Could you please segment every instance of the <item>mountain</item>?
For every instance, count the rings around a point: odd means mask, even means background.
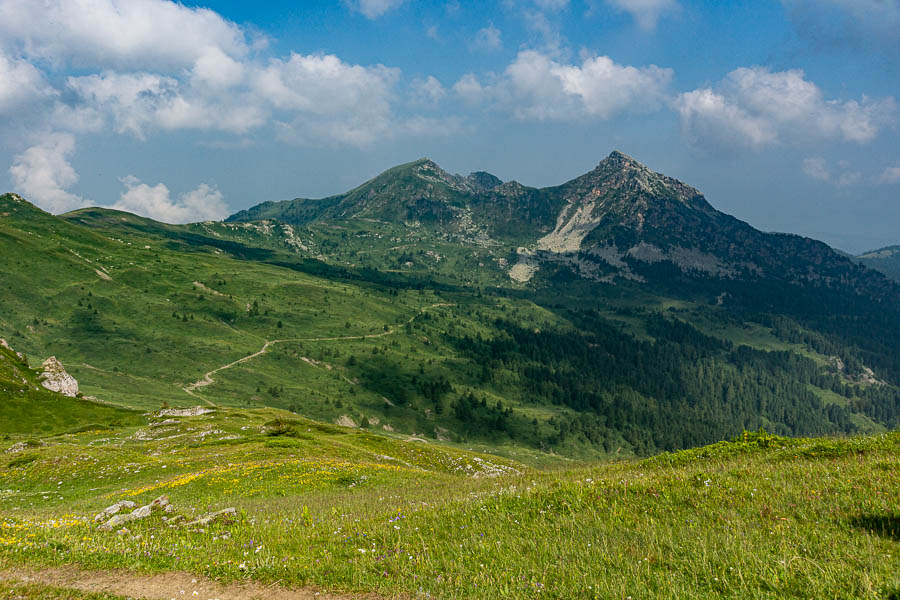
[[[519,281],[527,281],[544,266],[555,269],[564,264],[585,278],[606,281],[622,278],[639,281],[651,279],[656,263],[670,263],[686,274],[731,280],[765,280],[859,293],[887,301],[898,300],[898,287],[870,270],[859,268],[848,258],[817,241],[794,235],[764,233],[713,208],[699,191],[675,179],[654,172],[632,158],[615,150],[592,171],[556,187],[535,189],[514,182],[502,183],[490,174],[450,175],[427,158],[393,168],[347,193],[319,200],[300,199],[282,202],[268,202],[228,217],[227,222],[246,222],[270,219],[291,225],[330,224],[375,220],[395,225],[418,237],[423,227],[462,244],[518,250],[509,265],[510,276]]]
[[[590,172],[559,186],[537,189],[482,173],[452,176],[427,159],[393,168],[348,193],[327,198],[262,204],[220,222],[168,225],[119,211],[91,207],[54,217],[15,195],[0,196],[0,335],[37,360],[56,355],[86,393],[122,408],[156,409],[160,404],[282,408],[309,418],[500,451],[505,448],[588,457],[610,453],[643,454],[713,442],[759,426],[784,435],[882,431],[900,424],[900,313],[896,283],[817,242],[797,236],[763,233],[713,208],[697,190],[615,151]]]
[[[900,281],[900,245],[895,245],[864,253],[855,257],[856,261],[872,269],[882,272],[887,276],[897,281]]]

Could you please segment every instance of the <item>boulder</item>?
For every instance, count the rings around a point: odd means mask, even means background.
[[[108,520],[109,518],[127,508],[133,508],[137,504],[135,502],[127,500],[122,500],[108,507],[103,511],[95,516],[94,521],[97,522]]]
[[[51,356],[42,363],[42,372],[39,378],[43,387],[49,390],[71,397],[75,397],[79,392],[77,380],[66,372],[62,364],[55,356]]]
[[[108,520],[100,526],[100,530],[110,531],[119,526],[129,522],[148,517],[155,512],[162,510],[169,511],[170,504],[167,496],[163,495],[152,501],[150,504],[142,506],[129,513],[121,513],[115,514]]]

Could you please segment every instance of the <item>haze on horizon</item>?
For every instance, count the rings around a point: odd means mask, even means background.
[[[341,193],[391,166],[427,155],[450,172],[484,171],[531,186],[556,185],[589,170],[614,148],[701,190],[714,206],[764,230],[801,233],[854,253],[900,242],[900,103],[900,3],[896,0],[780,0],[742,5],[688,0],[502,0],[494,3],[412,0],[340,0],[256,5],[230,0],[176,3],[161,0],[0,0],[0,191],[13,190],[54,214],[89,205],[111,206],[172,223],[221,218],[260,202]]]

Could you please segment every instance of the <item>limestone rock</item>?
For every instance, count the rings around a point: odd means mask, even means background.
[[[121,513],[115,514],[108,520],[100,526],[100,530],[110,531],[126,523],[148,517],[155,512],[162,510],[166,510],[170,506],[169,501],[167,496],[163,495],[154,500],[148,505],[142,506],[129,513]]]
[[[78,393],[78,383],[76,379],[67,373],[61,362],[53,355],[42,363],[42,372],[40,379],[42,386],[47,389],[71,397],[75,397]]]
[[[137,504],[135,502],[127,500],[122,500],[108,507],[103,511],[95,516],[94,521],[97,522],[108,520],[109,518],[127,508],[133,508]]]
[[[215,521],[221,521],[232,522],[236,517],[236,510],[234,507],[230,507],[214,512],[205,514],[190,522],[184,525],[188,527],[193,526],[205,526]]]
[[[199,406],[182,409],[173,408],[163,409],[154,414],[158,417],[163,417],[167,416],[172,417],[181,417],[198,416],[213,412],[215,410]]]

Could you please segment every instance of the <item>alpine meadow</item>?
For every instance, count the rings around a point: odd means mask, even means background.
[[[553,598],[562,599],[900,599],[900,248],[898,107],[896,38],[900,9],[894,2],[765,2],[753,8],[675,0],[521,0],[493,3],[352,0],[259,6],[150,0],[0,1],[0,153],[8,162],[9,192],[0,196],[0,600]]]

